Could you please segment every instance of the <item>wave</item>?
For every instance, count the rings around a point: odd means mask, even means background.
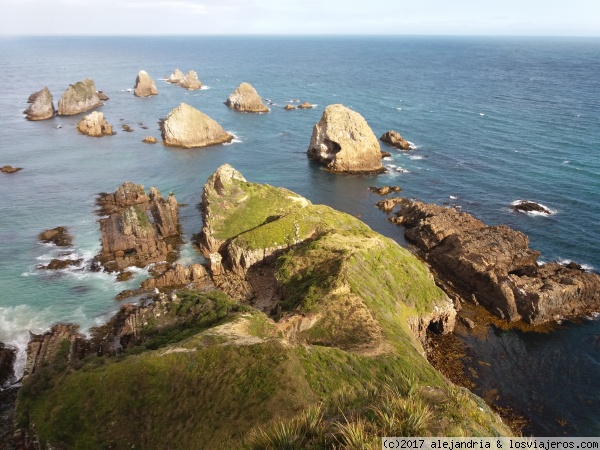
[[[426,158],[426,156],[420,155],[407,155],[409,159],[414,160],[422,160]]]
[[[558,259],[556,262],[560,264],[565,266],[571,263],[574,263],[579,265],[585,272],[592,273],[596,270],[595,269],[592,265],[583,263],[579,263],[575,261],[573,261],[569,259]]]
[[[397,167],[396,170],[396,172],[405,173],[411,173],[410,171],[402,167]]]

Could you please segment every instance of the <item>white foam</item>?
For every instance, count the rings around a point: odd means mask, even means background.
[[[484,116],[487,114],[483,113],[479,113],[480,116]]]
[[[235,143],[241,143],[243,142],[240,137],[235,134],[234,132],[228,131],[228,133],[232,135],[235,138],[231,141],[222,145],[231,145]]]
[[[393,158],[389,157],[385,157],[381,160],[386,161],[393,161]]]
[[[408,155],[408,158],[412,160],[421,160],[425,159],[425,156],[419,155]]]
[[[571,162],[569,160],[565,160],[564,162],[563,160],[563,164],[568,164]]]
[[[584,271],[589,272],[594,272],[594,267],[591,265],[583,263],[579,263],[571,260],[569,259],[560,259],[556,262],[564,266],[569,265],[567,264],[573,263],[578,264]]]
[[[396,110],[401,111],[404,109],[400,107],[397,107]]]
[[[459,197],[454,195],[450,195],[449,198],[453,200],[455,200],[459,199]]]
[[[404,173],[410,173],[410,171],[401,167],[397,167],[396,170],[397,172]]]
[[[208,86],[205,85],[201,86],[200,90],[207,90],[212,89]]]
[[[410,149],[412,149],[413,150],[418,148],[418,146],[412,142],[410,141],[406,141],[409,143],[410,147]]]

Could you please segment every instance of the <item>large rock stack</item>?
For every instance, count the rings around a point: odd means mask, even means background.
[[[75,115],[103,105],[97,93],[94,81],[89,78],[70,85],[62,95],[58,102],[58,115]]]

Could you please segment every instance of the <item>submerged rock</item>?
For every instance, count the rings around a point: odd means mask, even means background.
[[[197,147],[203,147],[230,142],[234,137],[228,133],[214,120],[200,111],[182,102],[178,107],[174,108],[160,125],[163,139],[166,145],[176,147],[190,148]]]
[[[44,243],[51,243],[57,246],[62,247],[72,246],[72,236],[68,232],[67,228],[62,226],[51,229],[46,230],[39,234],[39,240]]]
[[[293,110],[297,108],[295,106],[291,104],[288,104],[282,109],[287,110]]]
[[[145,143],[153,144],[157,143],[157,139],[152,136],[148,136],[142,141]]]
[[[103,105],[97,94],[94,81],[89,78],[70,85],[62,95],[58,102],[58,115],[75,115]]]
[[[23,169],[22,168],[10,166],[11,165],[7,165],[0,167],[0,172],[5,173],[14,173],[19,171]]]
[[[243,81],[228,98],[225,103],[228,106],[232,109],[242,112],[252,112],[254,113],[269,112],[269,108],[263,104],[262,100],[253,86]]]
[[[138,72],[136,79],[136,83],[134,89],[134,95],[140,97],[147,97],[153,95],[157,95],[158,93],[157,89],[154,82],[150,76],[146,71],[142,70]]]
[[[102,101],[106,101],[110,100],[108,96],[102,91],[97,91],[97,94],[100,100]]]
[[[512,204],[513,209],[519,212],[534,213],[538,213],[546,215],[550,215],[554,213],[545,206],[538,203],[532,201],[522,200],[518,200]]]
[[[198,90],[202,88],[202,84],[198,77],[197,73],[193,70],[190,70],[177,84],[182,87],[188,90]]]
[[[43,120],[53,118],[56,112],[53,103],[53,99],[48,87],[44,87],[43,89],[31,95],[27,102],[32,104],[23,113],[26,114],[26,119],[34,121]]]
[[[320,120],[314,127],[309,147],[307,152],[308,156],[326,167],[333,172],[361,173],[366,172],[384,172],[381,160],[380,147],[376,137],[362,116],[340,104],[335,104],[327,106]]]
[[[308,102],[305,102],[297,106],[298,109],[312,109],[313,107],[313,105],[312,104]]]
[[[99,137],[114,134],[111,126],[106,120],[102,112],[95,111],[86,116],[78,123],[77,127],[79,131],[83,134],[94,137]]]
[[[409,150],[412,148],[410,143],[401,136],[398,132],[392,130],[385,133],[381,136],[380,140],[402,150]]]

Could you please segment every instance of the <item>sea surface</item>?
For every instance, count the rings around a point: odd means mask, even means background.
[[[440,204],[456,204],[489,224],[506,224],[529,235],[531,247],[541,251],[541,261],[573,260],[596,272],[600,264],[600,39],[548,38],[310,37],[175,37],[47,38],[0,38],[0,163],[25,168],[16,174],[0,174],[0,340],[20,347],[20,372],[30,331],[40,333],[57,321],[79,322],[84,330],[102,322],[119,307],[113,296],[124,289],[134,287],[148,274],[139,270],[132,282],[117,283],[111,274],[87,272],[86,265],[101,247],[94,201],[96,193],[113,191],[126,180],[174,193],[180,203],[185,245],[180,259],[186,263],[202,260],[189,243],[202,224],[197,207],[206,178],[223,163],[230,163],[250,181],[284,186],[310,199],[361,217],[371,227],[405,245],[401,230],[373,205],[379,199],[367,186],[399,184],[404,195]],[[490,329],[487,336],[466,339],[472,351],[490,364],[479,371],[477,392],[496,389],[500,401],[511,405],[533,420],[527,431],[539,435],[600,435],[600,321],[590,318],[578,324],[564,323],[561,329],[547,335]],[[384,162],[389,171],[379,176],[332,175],[305,157],[313,127],[327,105],[340,102],[363,115],[377,136],[394,128],[417,147],[407,154],[383,145],[393,156]],[[29,95],[48,85],[56,101],[69,84],[90,77],[111,99],[100,109],[118,134],[94,139],[79,134],[75,127],[81,115],[29,123],[22,114]],[[236,137],[233,144],[184,151],[140,142],[149,134],[161,140],[157,122],[183,101],[211,116]],[[74,252],[86,260],[79,268],[51,273],[36,268],[62,252],[37,240],[40,231],[58,226],[67,226],[74,238]],[[243,80],[252,84],[263,98],[270,100],[271,113],[257,115],[236,113],[222,103]],[[190,92],[163,81],[176,68],[196,71],[206,88]],[[137,72],[144,69],[154,78],[160,95],[149,98],[135,98],[132,92]],[[516,213],[509,206],[519,198],[539,202],[556,212],[548,216]],[[289,100],[309,101],[315,109],[283,111]],[[135,130],[129,134],[120,129],[125,123]]]

